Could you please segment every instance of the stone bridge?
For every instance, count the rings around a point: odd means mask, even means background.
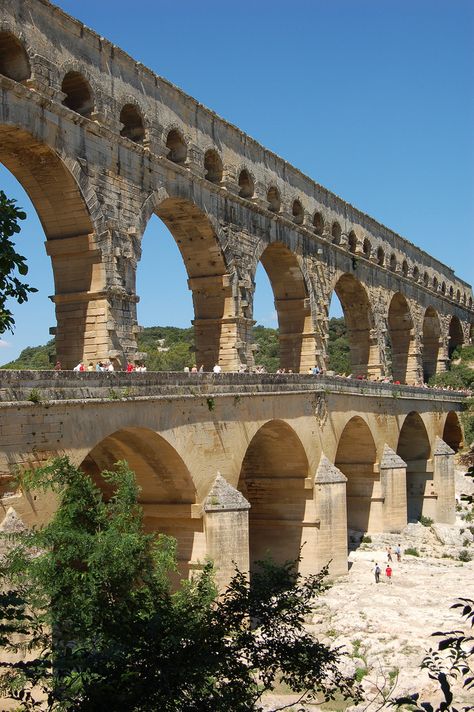
[[[464,395],[453,392],[305,375],[287,375],[31,372],[0,371],[0,521],[6,529],[20,519],[27,525],[40,524],[50,516],[56,503],[52,497],[18,492],[12,476],[20,469],[39,466],[57,455],[67,455],[110,494],[100,472],[125,459],[137,475],[148,530],[169,533],[177,538],[179,561],[182,575],[200,566],[207,555],[215,559],[221,584],[228,580],[235,561],[245,570],[269,551],[279,561],[296,556],[303,543],[301,571],[315,571],[330,560],[333,574],[347,571],[347,530],[397,532],[422,514],[440,522],[453,523],[455,514],[453,456],[463,440],[458,415]]]
[[[303,373],[316,363],[327,368],[328,311],[332,293],[339,295],[348,329],[353,372],[375,377],[391,373],[400,382],[417,383],[444,369],[452,349],[469,341],[474,317],[471,288],[439,261],[318,184],[205,107],[46,0],[10,0],[0,8],[0,161],[16,176],[30,196],[42,222],[53,267],[57,355],[67,369],[81,360],[116,359],[119,363],[143,358],[137,351],[136,274],[142,236],[152,215],[157,214],[170,230],[181,251],[193,297],[196,361],[209,369],[218,361],[226,372],[253,365],[252,324],[256,267],[260,261],[268,274],[274,294],[279,327],[281,367]]]

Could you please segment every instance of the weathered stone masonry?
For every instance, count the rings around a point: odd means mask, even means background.
[[[83,359],[140,359],[136,346],[137,331],[135,275],[141,253],[140,242],[150,217],[156,213],[170,229],[181,251],[193,296],[196,360],[209,368],[218,360],[225,370],[236,370],[240,364],[254,364],[251,333],[256,264],[261,261],[271,280],[279,322],[282,366],[302,373],[315,363],[327,365],[327,323],[330,298],[335,290],[343,306],[350,339],[353,371],[375,376],[392,372],[396,380],[415,383],[444,369],[450,350],[469,340],[474,317],[471,288],[447,267],[313,181],[268,150],[46,0],[12,0],[0,9],[0,159],[28,190],[43,225],[53,266],[57,353],[65,368]]]
[[[332,573],[347,571],[347,530],[398,532],[422,514],[441,522],[453,523],[455,516],[453,457],[463,438],[456,411],[461,408],[462,394],[307,376],[204,374],[25,372],[1,371],[0,376],[0,493],[0,522],[14,519],[30,526],[48,520],[56,505],[52,496],[25,495],[16,489],[12,477],[20,469],[38,466],[63,453],[104,487],[100,472],[125,459],[136,474],[147,529],[172,534],[177,540],[181,573],[187,575],[211,555],[215,562],[222,585],[228,580],[235,561],[244,570],[269,552],[279,561],[295,558],[304,542],[301,571],[315,571],[332,559]],[[29,400],[33,388],[38,402]]]

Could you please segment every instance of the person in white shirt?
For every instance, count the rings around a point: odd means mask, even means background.
[[[213,368],[213,372],[217,374],[221,373],[221,366],[217,363],[216,363]]]

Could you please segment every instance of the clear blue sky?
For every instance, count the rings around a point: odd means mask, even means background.
[[[61,0],[57,4],[199,100],[330,189],[454,268],[459,277],[474,282],[474,0],[291,0],[242,0],[236,3],[219,0],[182,0],[176,3],[148,0]],[[156,217],[146,231],[138,275],[139,321],[142,325],[163,324],[189,325],[193,310],[185,276],[174,241]],[[50,264],[44,253],[44,233],[24,192],[7,171],[0,166],[0,186],[28,210],[29,219],[17,243],[30,262],[30,282],[41,290],[28,304],[14,308],[17,324],[15,335],[5,334],[0,363],[13,359],[24,346],[46,342],[49,326],[55,325],[54,310],[46,295],[54,293]],[[269,326],[275,326],[272,298],[262,270],[258,273],[255,319]]]

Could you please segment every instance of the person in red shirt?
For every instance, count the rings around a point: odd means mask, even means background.
[[[385,572],[387,579],[387,581],[390,585],[392,582],[392,569],[388,563]]]

